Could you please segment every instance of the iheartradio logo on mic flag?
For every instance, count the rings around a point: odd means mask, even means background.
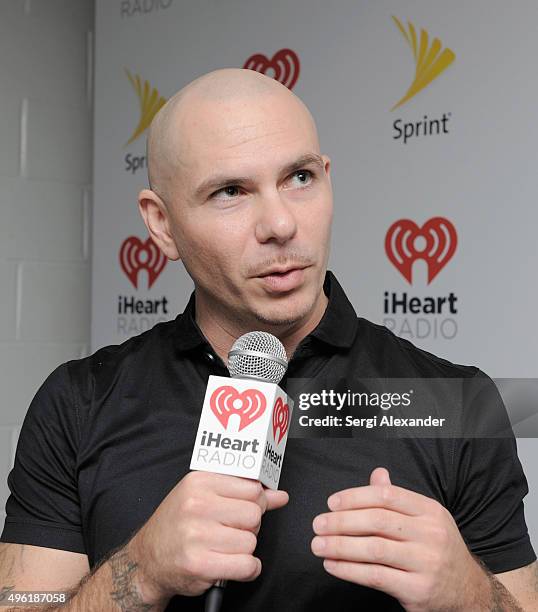
[[[287,431],[289,423],[289,406],[283,402],[282,398],[280,397],[276,400],[273,412],[273,439],[279,443]]]
[[[235,415],[239,417],[239,424],[238,431],[240,431],[257,419],[261,417],[265,411],[267,402],[264,393],[257,389],[250,388],[241,393],[234,387],[230,385],[223,385],[214,390],[210,398],[210,408],[223,427],[227,429],[231,417]]]
[[[287,438],[293,403],[279,386],[273,383],[256,380],[222,377],[211,375],[208,382],[191,462],[190,469],[234,475],[258,480],[268,487],[276,489],[278,485]]]

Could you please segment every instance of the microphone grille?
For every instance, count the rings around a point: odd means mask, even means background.
[[[232,377],[241,378],[251,378],[278,384],[284,375],[287,368],[287,356],[284,347],[278,338],[269,333],[261,331],[253,331],[243,335],[236,340],[231,349],[228,356],[228,368]]]

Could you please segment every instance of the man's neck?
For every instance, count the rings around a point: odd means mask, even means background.
[[[238,329],[220,316],[203,301],[196,299],[196,322],[200,329],[215,351],[226,365],[228,358],[228,354],[237,338],[254,329]],[[283,326],[275,326],[272,330],[265,326],[258,326],[258,328],[273,334],[281,341],[290,360],[300,341],[316,328],[324,314],[328,304],[328,299],[323,289],[313,309],[304,321],[299,321],[291,325]]]

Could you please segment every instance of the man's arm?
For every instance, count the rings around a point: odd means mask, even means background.
[[[147,594],[144,598],[140,592],[145,579],[139,571],[138,564],[131,542],[114,552],[103,562],[90,573],[87,556],[81,554],[41,547],[15,544],[0,544],[0,602],[5,603],[11,593],[23,591],[57,591],[66,594],[68,600],[66,604],[57,604],[35,607],[23,604],[18,607],[3,608],[8,612],[22,609],[28,612],[40,612],[60,610],[64,612],[86,612],[90,610],[116,609],[132,612],[163,611],[167,601],[157,602]]]
[[[500,583],[516,598],[524,612],[538,610],[538,562],[536,561],[528,565],[511,571],[495,574],[494,576],[495,582]],[[503,589],[497,586],[494,590],[498,598]]]
[[[37,546],[7,543],[0,543],[0,593],[10,588],[17,590],[59,590],[71,588],[88,572],[89,568],[87,556],[83,554]]]
[[[265,489],[258,481],[228,475],[194,471],[185,475],[168,494],[148,520],[123,547],[115,550],[74,588],[70,590],[68,602],[64,605],[37,608],[27,606],[22,609],[38,612],[60,610],[64,612],[83,612],[107,610],[120,610],[132,612],[162,611],[173,595],[200,596],[218,580],[252,581],[261,573],[261,561],[254,556],[259,528],[264,513],[284,506],[289,500],[285,491]],[[56,578],[37,581],[25,562],[22,572],[18,568],[17,549],[11,549],[0,564],[0,583],[16,591],[25,590],[43,591],[45,586],[61,589],[67,587],[73,578],[79,578],[87,566],[79,566],[78,571],[66,579],[53,566],[52,557],[42,560],[43,571]]]

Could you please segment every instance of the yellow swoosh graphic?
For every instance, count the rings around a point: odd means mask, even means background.
[[[411,85],[406,93],[397,104],[393,105],[391,111],[401,106],[426,87],[454,61],[455,55],[451,49],[447,48],[441,51],[441,43],[438,38],[434,38],[430,47],[428,33],[422,28],[420,32],[420,40],[417,40],[417,33],[412,23],[408,22],[408,32],[398,19],[393,16],[392,18],[408,43],[412,50],[416,66],[415,77]]]
[[[166,103],[166,99],[161,96],[156,88],[151,88],[149,81],[145,80],[143,84],[139,75],[133,76],[126,68],[125,71],[138,97],[140,109],[140,118],[137,126],[131,137],[127,142],[125,146],[129,145],[134,141],[148,128],[156,114],[160,109]]]

